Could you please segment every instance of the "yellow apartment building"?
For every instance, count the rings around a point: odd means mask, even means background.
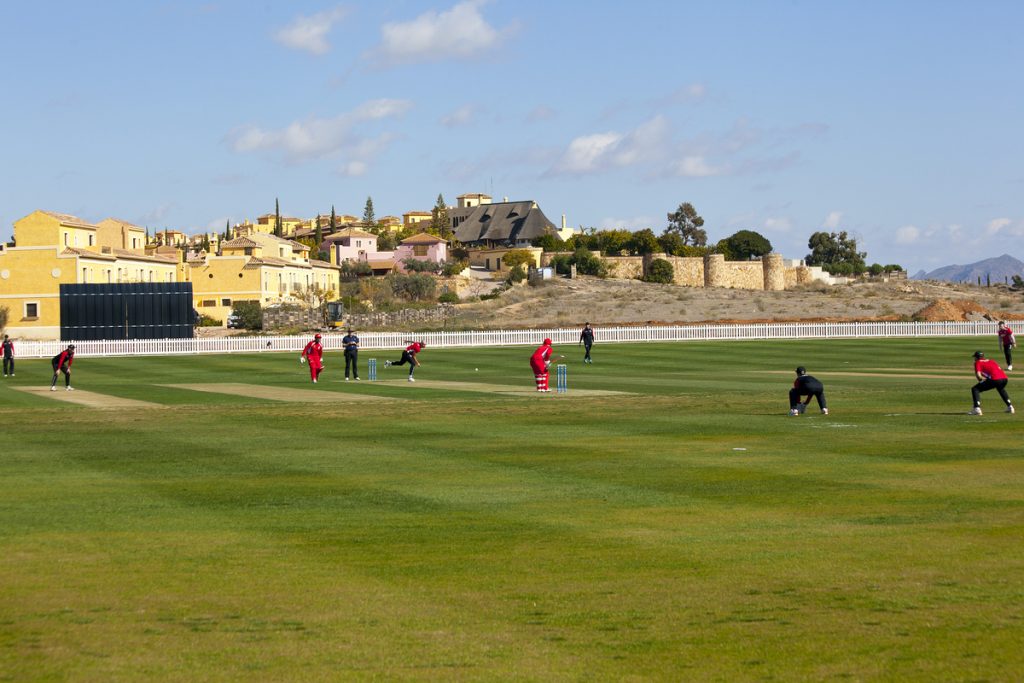
[[[340,268],[329,263],[309,258],[309,247],[296,242],[269,234],[257,232],[222,243],[220,255],[208,255],[189,264],[196,311],[226,323],[234,303],[246,301],[257,301],[263,306],[279,303],[299,303],[305,301],[309,293],[317,289],[328,294],[327,300],[335,298],[340,290]]]
[[[179,259],[160,255],[147,255],[142,247],[132,248],[141,240],[144,244],[145,230],[111,218],[94,225],[76,216],[46,211],[36,211],[14,223],[14,245],[0,245],[0,307],[8,308],[8,325],[6,333],[18,339],[58,339],[60,335],[60,314],[59,289],[61,284],[144,282],[173,282],[179,278]]]

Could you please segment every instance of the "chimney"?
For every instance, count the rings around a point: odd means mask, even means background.
[[[503,203],[508,203],[509,201],[509,200],[508,196],[503,197]]]
[[[567,226],[566,219],[566,215],[562,213],[561,220],[561,230],[565,230]]]

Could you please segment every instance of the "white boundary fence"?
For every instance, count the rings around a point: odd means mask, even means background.
[[[772,323],[602,327],[597,330],[597,343],[623,343],[731,340],[778,340],[927,337],[996,335],[996,322],[980,321],[976,322],[850,322],[828,323]],[[312,337],[312,333],[298,336],[261,336],[187,339],[76,341],[76,354],[83,356],[177,355],[300,351]],[[413,339],[425,341],[428,348],[489,347],[539,344],[544,338],[551,338],[555,344],[576,344],[579,340],[580,328],[408,333],[386,332],[360,334],[361,349],[400,349]],[[44,358],[54,356],[71,341],[17,341],[16,350],[18,358]],[[325,350],[340,350],[343,332],[322,333]]]

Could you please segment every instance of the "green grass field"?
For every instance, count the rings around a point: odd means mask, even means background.
[[[404,382],[404,369],[379,369],[383,382],[340,382],[341,356],[331,352],[322,382],[314,387],[293,354],[75,360],[75,393],[149,402],[151,407],[100,409],[66,403],[67,392],[32,394],[15,388],[49,385],[49,361],[19,360],[16,377],[0,383],[0,680],[136,681],[141,680],[538,680],[1014,680],[1024,666],[1024,414],[1007,415],[994,391],[984,395],[985,416],[969,417],[973,349],[995,350],[994,339],[596,345],[593,366],[583,366],[577,346],[555,348],[569,357],[569,394],[501,393],[501,386],[532,387],[527,348],[424,350],[416,384]],[[825,382],[832,415],[788,418],[786,393],[799,363]],[[244,383],[337,397],[337,402],[283,401],[164,385]],[[1024,404],[1024,385],[1011,381],[1008,391]],[[392,355],[364,350],[361,360]]]

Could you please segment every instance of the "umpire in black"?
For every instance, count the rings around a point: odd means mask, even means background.
[[[359,380],[357,365],[357,360],[359,344],[359,338],[350,327],[347,332],[346,336],[341,340],[344,348],[345,366],[345,381],[349,380],[350,369],[355,380]]]
[[[828,415],[828,411],[823,384],[816,378],[807,374],[805,367],[799,365],[796,369],[797,378],[789,392],[790,416],[797,416],[804,412],[812,397],[816,399],[822,414]],[[806,400],[801,403],[801,398],[806,396]]]

